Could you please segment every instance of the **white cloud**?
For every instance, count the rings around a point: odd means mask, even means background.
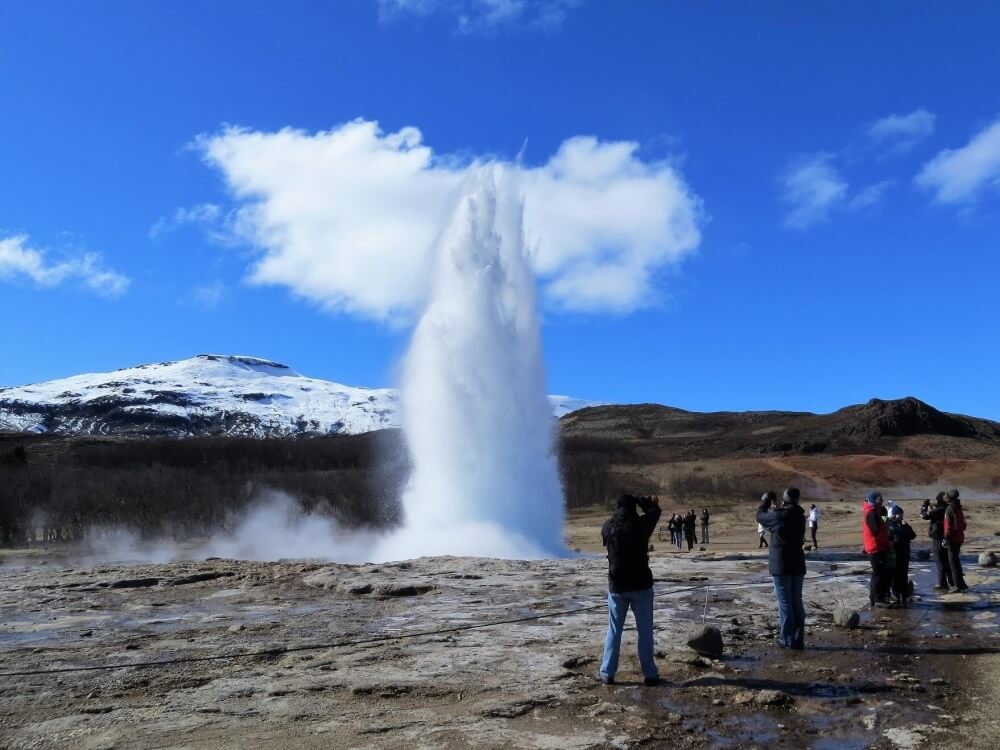
[[[215,308],[224,299],[227,290],[225,284],[221,281],[217,281],[197,286],[191,292],[191,300],[197,305],[204,308],[209,309]]]
[[[171,217],[160,217],[149,230],[149,235],[152,239],[156,239],[176,229],[186,225],[197,225],[208,227],[218,222],[222,216],[222,210],[218,205],[210,203],[201,203],[188,208],[178,207]]]
[[[782,202],[788,206],[789,210],[784,222],[788,228],[802,229],[827,220],[831,211],[846,200],[849,185],[843,180],[835,166],[831,164],[832,154],[821,152],[797,157],[779,177]]]
[[[878,145],[888,147],[888,153],[893,154],[906,152],[933,133],[935,128],[936,115],[923,109],[919,109],[905,115],[893,114],[872,123],[867,130],[867,135],[872,142]]]
[[[985,189],[1000,187],[1000,117],[973,136],[966,145],[956,149],[944,149],[922,167],[914,182],[921,187],[933,191],[936,202],[953,204],[974,202]]]
[[[451,15],[456,19],[457,29],[463,33],[473,33],[487,31],[500,27],[551,30],[558,29],[564,21],[568,12],[580,4],[581,0],[377,0],[380,18],[384,22],[394,21],[407,16],[427,17],[434,15]]]
[[[866,186],[853,196],[848,202],[847,206],[849,210],[856,211],[867,211],[872,210],[879,206],[883,201],[886,193],[896,182],[892,179],[882,181]]]
[[[118,296],[126,290],[130,282],[127,277],[104,266],[100,253],[79,253],[57,261],[50,260],[46,251],[30,247],[26,235],[15,235],[0,239],[0,280],[26,278],[40,286],[53,287],[69,280],[77,280],[90,290],[105,296]]]
[[[262,252],[250,272],[251,282],[283,285],[329,309],[377,319],[389,319],[409,313],[426,295],[427,255],[453,200],[453,194],[472,165],[450,154],[434,154],[415,127],[384,134],[375,122],[357,120],[317,134],[287,128],[273,133],[233,129],[198,140],[207,162],[220,170],[238,203],[232,228]],[[525,233],[535,249],[534,264],[549,303],[568,309],[625,311],[655,303],[654,275],[658,269],[677,263],[700,244],[700,203],[674,167],[664,162],[643,162],[637,155],[638,144],[630,142],[603,142],[589,136],[567,139],[543,166],[504,166],[517,171],[525,200]]]

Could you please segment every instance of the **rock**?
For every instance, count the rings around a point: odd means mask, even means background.
[[[718,628],[706,625],[694,625],[687,632],[687,646],[699,654],[713,658],[718,658],[722,656],[724,647],[722,636]]]
[[[233,624],[228,627],[228,632],[239,632],[245,630],[246,628],[245,624]]]
[[[224,577],[230,577],[235,574],[230,571],[217,571],[215,572],[207,572],[199,573],[178,577],[168,581],[168,585],[178,586],[205,581],[214,580]]]
[[[118,580],[106,585],[108,587],[114,589],[134,588],[147,587],[158,585],[160,581],[160,578],[150,577],[151,578],[127,579]]]
[[[981,567],[993,567],[997,566],[997,557],[995,553],[991,552],[982,552],[978,558],[978,562]]]
[[[706,549],[704,546],[698,547],[699,551],[703,552],[707,550]]]
[[[766,707],[778,707],[790,705],[793,701],[792,697],[782,691],[771,689],[759,690],[754,696],[753,701],[755,705]]]
[[[936,677],[929,680],[930,685],[945,685],[948,683],[944,678]]]
[[[395,583],[379,584],[374,587],[373,592],[376,596],[386,598],[418,596],[432,590],[436,587],[430,584]]]
[[[363,595],[371,593],[373,590],[373,585],[368,583],[349,586],[347,589],[348,593],[355,595]]]
[[[836,625],[849,629],[855,629],[860,623],[860,616],[857,611],[843,607],[836,607],[833,612],[833,619]]]
[[[596,661],[595,657],[589,656],[582,656],[578,655],[569,658],[563,661],[560,665],[565,669],[574,669]]]
[[[916,559],[920,561],[926,561],[930,559],[930,551],[926,549],[918,549],[916,552]]]

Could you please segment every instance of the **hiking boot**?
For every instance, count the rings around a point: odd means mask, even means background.
[[[605,676],[599,673],[598,672],[597,677],[602,684],[607,685],[614,685],[615,683],[614,677],[609,676]]]
[[[947,591],[949,588],[949,586],[940,584],[936,584],[938,585],[933,586],[933,590],[942,591]]]
[[[644,680],[644,685],[647,687],[654,687],[659,685],[663,682],[662,678],[658,677],[645,677]]]

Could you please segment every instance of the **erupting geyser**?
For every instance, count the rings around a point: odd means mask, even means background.
[[[403,498],[404,528],[384,539],[375,556],[384,559],[446,554],[528,558],[551,556],[562,553],[563,498],[554,451],[554,422],[545,393],[545,377],[535,295],[535,279],[529,264],[522,228],[522,203],[509,174],[498,166],[483,166],[468,178],[452,218],[434,250],[430,299],[415,330],[403,367],[403,429],[415,468]]]

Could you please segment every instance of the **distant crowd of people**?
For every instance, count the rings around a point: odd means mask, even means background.
[[[646,686],[661,682],[654,657],[653,620],[653,577],[648,565],[649,541],[661,517],[659,498],[624,495],[618,500],[616,511],[601,529],[609,563],[609,623],[598,677],[606,684],[613,684],[619,663],[622,630],[630,608],[636,621],[639,659]],[[768,548],[768,565],[778,609],[778,647],[799,650],[805,648],[805,610],[802,595],[806,569],[806,532],[808,528],[813,548],[818,548],[819,508],[813,503],[807,513],[800,506],[801,491],[791,486],[783,492],[780,504],[775,490],[763,493],[756,514],[760,548]],[[879,491],[868,492],[862,505],[862,546],[871,566],[869,600],[872,607],[907,607],[914,592],[909,574],[911,543],[918,536],[904,518],[903,509],[891,500],[886,502]],[[939,579],[935,589],[952,592],[967,591],[960,559],[961,546],[965,539],[966,523],[957,488],[924,502],[919,515],[929,522],[928,531]],[[692,508],[685,514],[673,513],[666,526],[673,544],[680,550],[685,540],[689,551],[693,548],[699,515]],[[709,542],[710,513],[705,508],[700,515],[703,545]]]
[[[687,551],[691,551],[696,543],[696,530],[700,520],[701,538],[701,544],[709,544],[709,528],[711,515],[707,508],[703,508],[701,514],[696,514],[695,510],[691,509],[685,514],[673,513],[666,525],[666,530],[669,536],[671,544],[675,546],[678,550],[682,550],[686,540]],[[663,533],[661,529],[658,539],[664,540]],[[656,503],[660,502],[657,496]]]

